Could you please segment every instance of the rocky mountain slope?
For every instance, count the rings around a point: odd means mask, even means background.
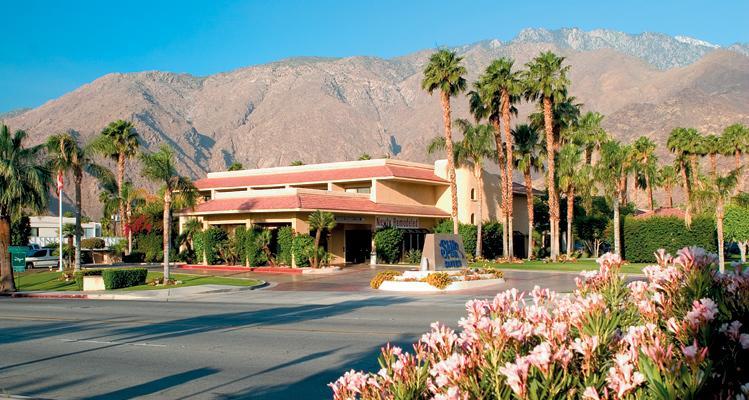
[[[431,50],[425,50],[392,59],[368,57],[332,58],[295,58],[203,77],[157,71],[123,74],[108,74],[65,95],[5,120],[13,129],[26,129],[37,144],[56,131],[75,130],[86,140],[99,132],[108,122],[120,118],[134,121],[147,149],[155,149],[164,142],[176,150],[182,172],[196,178],[210,171],[223,169],[233,161],[240,161],[247,167],[283,166],[296,159],[307,163],[356,159],[364,151],[376,157],[388,154],[396,158],[425,162],[425,143],[441,132],[441,115],[438,96],[430,96],[420,89],[421,72]],[[571,67],[572,93],[587,109],[606,113],[605,126],[611,134],[626,141],[646,134],[663,144],[669,131],[677,126],[694,126],[706,132],[718,132],[733,122],[749,123],[749,58],[744,44],[725,49],[695,39],[648,33],[633,35],[604,30],[585,32],[577,29],[547,30],[524,30],[511,42],[491,40],[459,47],[469,73],[468,79],[472,82],[492,59],[502,56],[514,57],[519,68],[542,50],[552,50],[566,56]],[[87,215],[100,215],[95,183],[88,179],[84,202]],[[454,117],[468,117],[465,96],[454,98]],[[135,165],[128,169],[128,178],[141,185],[147,185]],[[535,106],[526,104],[520,106],[520,120]]]

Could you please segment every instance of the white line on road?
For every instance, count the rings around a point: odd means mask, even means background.
[[[156,344],[141,342],[132,343],[122,342],[107,341],[91,340],[67,339],[58,339],[64,342],[87,343],[95,344],[116,345],[127,345],[147,347],[166,347],[166,345],[160,344]]]

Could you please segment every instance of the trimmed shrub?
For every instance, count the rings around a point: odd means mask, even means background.
[[[402,272],[390,270],[386,270],[378,273],[374,276],[370,282],[370,286],[374,289],[378,289],[384,281],[391,280],[397,276],[401,276]]]
[[[483,257],[487,259],[493,259],[501,257],[503,253],[502,244],[502,224],[495,220],[491,220],[483,224],[482,231],[482,245]]]
[[[81,248],[90,249],[102,249],[106,247],[106,244],[104,240],[100,238],[87,238],[81,240]]]
[[[215,227],[211,227],[203,231],[195,233],[193,240],[193,246],[195,250],[197,262],[199,263],[206,262],[210,265],[215,264],[219,261],[219,249],[225,246],[228,242],[228,234],[222,229]]]
[[[277,262],[282,265],[290,266],[292,262],[292,252],[294,236],[293,230],[291,226],[285,226],[278,229],[276,254]]]
[[[397,228],[391,227],[387,227],[379,230],[375,233],[374,239],[378,260],[382,260],[386,263],[397,263],[400,259],[403,240],[403,231]]]
[[[101,276],[104,270],[98,269],[92,269],[90,270],[86,269],[80,271],[79,271],[74,274],[74,279],[78,290],[83,290],[83,276]]]
[[[136,247],[138,251],[144,254],[144,262],[158,262],[163,260],[163,236],[160,234],[154,232],[152,233],[138,235],[136,239]]]
[[[441,290],[444,289],[452,283],[452,280],[449,274],[442,272],[432,273],[421,279],[422,282],[425,282],[432,286]]]
[[[105,287],[108,290],[123,288],[141,285],[145,285],[148,271],[146,268],[129,268],[127,269],[107,269],[103,270],[102,275]]]
[[[465,251],[467,256],[475,257],[477,240],[477,228],[475,225],[467,224],[459,224],[459,230],[458,232],[462,239]],[[434,233],[446,233],[451,234],[453,229],[452,220],[447,219],[440,222],[434,229]],[[501,247],[501,229],[500,231],[500,249]]]
[[[406,262],[409,264],[414,264],[419,265],[421,262],[422,254],[421,250],[415,249],[411,249],[406,253],[405,258]]]
[[[293,236],[292,249],[295,262],[297,267],[308,267],[310,264],[310,260],[315,250],[314,247],[314,239],[312,236],[305,234],[301,234]]]
[[[242,265],[246,265],[253,267],[265,264],[267,261],[267,257],[257,243],[258,229],[254,228],[248,229],[244,227],[238,227],[235,232],[235,237],[232,243],[236,248],[235,250]]]
[[[683,220],[677,217],[652,217],[644,219],[638,219],[630,217],[622,218],[622,241],[623,257],[630,262],[656,262],[654,254],[657,250],[662,248],[671,253],[688,246],[699,246],[710,252],[717,252],[717,239],[714,218],[705,216],[699,216],[693,219],[691,229],[685,226]]]

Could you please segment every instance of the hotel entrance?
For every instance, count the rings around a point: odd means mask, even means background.
[[[372,242],[372,233],[370,230],[359,229],[355,230],[345,230],[345,259],[346,263],[358,264],[363,263],[369,258],[372,247],[371,240]]]

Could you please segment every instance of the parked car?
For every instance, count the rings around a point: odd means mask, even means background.
[[[31,243],[27,246],[29,250],[28,249],[27,254],[29,254],[41,249],[41,245],[35,243]]]
[[[57,256],[53,255],[54,249],[44,248],[35,250],[27,254],[26,261],[26,269],[37,268],[45,268],[58,267],[59,263],[57,262],[59,261]]]

